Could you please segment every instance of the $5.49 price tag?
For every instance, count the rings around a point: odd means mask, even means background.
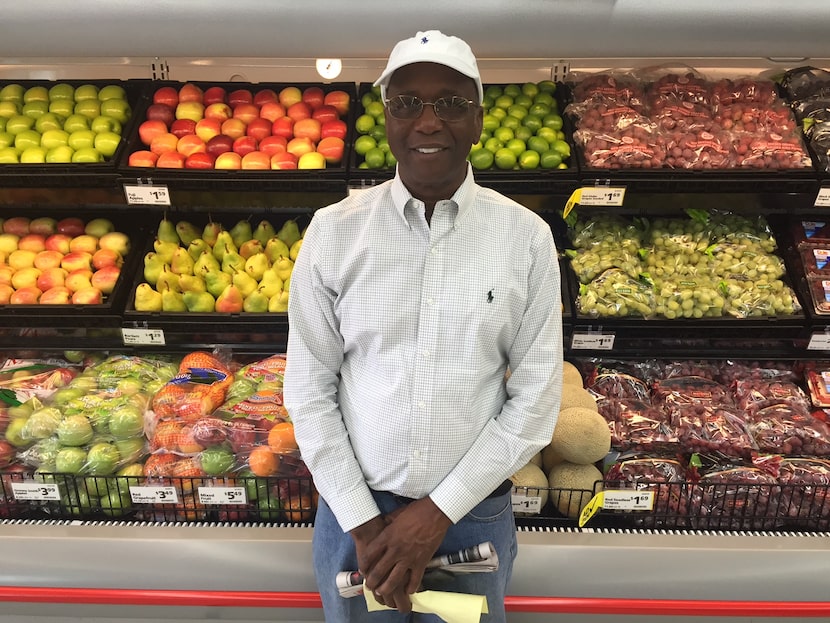
[[[172,486],[130,486],[129,489],[131,500],[135,504],[177,503],[179,500],[176,489]]]
[[[620,511],[652,511],[654,506],[654,492],[642,490],[606,490],[598,493],[585,505],[580,514],[578,525],[582,527],[601,509]]]
[[[246,491],[244,487],[199,487],[198,490],[199,501],[204,504],[235,505],[243,505],[247,503]]]
[[[573,192],[567,201],[563,213],[563,217],[566,218],[576,205],[589,206],[622,206],[624,201],[625,191],[625,187],[594,186],[596,187],[583,187],[578,189]]]
[[[61,499],[60,492],[57,484],[53,483],[44,483],[26,482],[24,483],[12,482],[11,487],[14,498],[19,501],[49,501]]]
[[[123,187],[127,203],[131,205],[171,205],[170,195],[167,186],[161,185],[131,185],[125,184]]]

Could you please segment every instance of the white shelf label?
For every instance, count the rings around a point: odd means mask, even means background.
[[[122,328],[122,340],[124,345],[129,345],[133,346],[140,345],[165,345],[165,337],[162,329],[148,329]]]
[[[54,500],[59,501],[61,498],[58,485],[53,483],[39,483],[29,482],[21,483],[13,482],[11,485],[13,495],[16,500],[27,501],[49,501]]]
[[[572,336],[571,348],[575,350],[612,350],[614,345],[615,338],[615,334],[585,333],[579,333],[575,332]]]
[[[237,505],[243,505],[247,503],[246,491],[244,487],[198,487],[199,501],[204,504]]]
[[[132,502],[136,504],[173,503],[178,503],[179,499],[176,489],[172,486],[130,486],[129,489]]]
[[[537,496],[531,496],[513,493],[511,496],[512,509],[514,513],[526,513],[539,514],[541,511],[541,497]]]
[[[807,350],[830,350],[830,333],[813,333],[807,346]]]
[[[605,490],[603,495],[602,508],[610,510],[643,511],[649,511],[653,510],[654,504],[654,492],[642,490]]]
[[[163,185],[131,185],[125,184],[123,188],[126,198],[127,203],[131,205],[171,205],[170,195],[167,186]]]
[[[624,201],[625,191],[625,187],[600,187],[584,187],[580,189],[580,195],[577,202],[582,206],[622,206]]]
[[[814,203],[814,207],[830,207],[830,187],[823,187],[820,188]]]

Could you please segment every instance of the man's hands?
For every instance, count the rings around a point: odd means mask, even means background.
[[[428,497],[415,501],[389,515],[377,517],[351,531],[351,535],[355,541],[359,570],[363,573],[367,588],[372,591],[379,602],[405,613],[411,612],[410,594],[416,592],[420,584],[426,565],[435,554],[452,522]]]

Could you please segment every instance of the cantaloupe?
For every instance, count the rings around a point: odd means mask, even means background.
[[[515,493],[529,497],[541,497],[541,504],[540,508],[543,508],[547,502],[549,496],[548,487],[548,478],[540,467],[533,463],[528,463],[509,478],[517,488]],[[523,514],[518,512],[515,514]]]
[[[607,422],[597,411],[583,407],[572,407],[560,411],[551,443],[554,452],[568,462],[576,464],[591,464],[603,459],[610,450],[611,444],[610,430]]]
[[[592,498],[594,494],[602,490],[602,473],[593,465],[577,465],[566,461],[553,467],[549,475],[550,494],[553,505],[564,515],[572,519],[577,519],[582,509]]]
[[[541,468],[543,464],[542,459],[542,455],[541,451],[535,455],[531,458],[529,462],[538,466]]]
[[[541,453],[542,457],[542,468],[545,473],[549,474],[552,468],[563,461],[563,457],[559,454],[551,444],[550,444],[544,448]]]
[[[568,361],[563,361],[563,385],[576,385],[583,388],[584,381],[578,368]]]
[[[565,384],[562,388],[562,394],[561,398],[560,411],[573,407],[585,407],[597,411],[597,405],[594,396],[587,390],[582,387],[571,384]]]

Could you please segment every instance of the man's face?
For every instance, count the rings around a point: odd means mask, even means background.
[[[398,170],[402,180],[413,196],[428,203],[450,198],[464,180],[467,170],[466,158],[472,145],[479,140],[482,128],[483,112],[480,106],[474,104],[460,121],[446,122],[436,117],[433,106],[425,105],[420,117],[408,120],[396,119],[386,111],[386,131],[390,148],[398,163]],[[416,63],[400,68],[394,73],[386,90],[387,99],[400,95],[417,96],[425,102],[434,102],[437,98],[457,96],[475,101],[478,97],[475,81],[452,69],[436,63]]]

